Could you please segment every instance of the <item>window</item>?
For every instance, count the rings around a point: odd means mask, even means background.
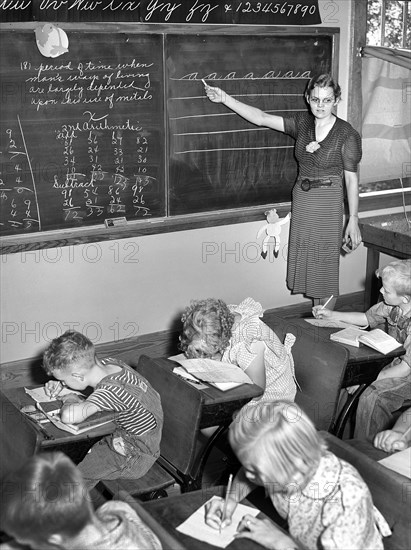
[[[367,30],[366,43],[370,46],[380,46],[392,48],[411,49],[411,0],[367,0]]]

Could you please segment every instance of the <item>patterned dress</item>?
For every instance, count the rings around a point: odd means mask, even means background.
[[[228,305],[229,309],[234,313],[241,315],[240,321],[234,325],[231,339],[228,347],[223,354],[222,360],[239,366],[245,372],[257,355],[251,351],[251,344],[257,341],[261,341],[265,343],[264,357],[266,381],[266,386],[263,396],[252,400],[249,405],[262,400],[268,401],[281,400],[295,401],[296,387],[293,358],[291,352],[291,348],[295,340],[294,335],[287,334],[283,345],[276,335],[260,318],[263,314],[262,305],[251,298],[247,298],[238,305]]]
[[[382,536],[388,536],[392,533],[387,523],[379,511],[374,507],[369,489],[354,467],[327,451],[323,455],[317,470],[307,486],[301,490],[287,495],[271,492],[270,497],[278,513],[288,521],[290,535],[309,550],[379,550],[383,550]]]
[[[288,287],[295,293],[301,293],[311,298],[321,298],[332,295],[337,296],[339,292],[339,263],[343,224],[343,200],[344,196],[343,181],[344,170],[355,173],[362,156],[361,139],[359,135],[348,123],[337,117],[333,126],[324,140],[319,143],[321,147],[312,153],[306,151],[306,146],[315,139],[315,117],[309,113],[305,112],[283,117],[285,132],[296,139],[295,154],[299,167],[299,175],[293,189],[292,200],[292,214],[289,244],[287,278]],[[306,178],[316,179],[327,178],[332,180],[332,186],[302,191],[301,181]]]

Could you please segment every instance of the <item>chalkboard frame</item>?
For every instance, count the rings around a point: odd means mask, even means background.
[[[0,254],[5,254],[110,240],[130,238],[146,235],[249,222],[263,219],[264,210],[276,206],[281,216],[289,211],[290,202],[265,204],[253,207],[221,210],[212,212],[156,218],[128,222],[126,226],[120,227],[91,226],[72,229],[63,229],[0,237]],[[89,32],[143,34],[175,34],[190,35],[194,34],[223,35],[253,34],[285,36],[298,34],[304,36],[329,36],[332,40],[332,74],[338,78],[339,40],[341,30],[337,27],[311,27],[289,26],[285,27],[257,25],[197,25],[175,24],[119,23],[67,23],[63,22],[58,24],[68,32]],[[9,31],[33,31],[39,23],[14,23],[0,24],[0,32]]]

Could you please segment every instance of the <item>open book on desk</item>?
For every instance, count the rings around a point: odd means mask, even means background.
[[[389,353],[401,346],[399,342],[379,328],[368,331],[353,327],[349,327],[329,335],[330,339],[340,343],[358,347],[363,344],[376,350],[383,354]]]
[[[189,380],[193,378],[207,383],[214,386],[223,391],[245,384],[253,384],[252,380],[237,366],[232,364],[214,360],[201,358],[192,359],[188,359],[182,354],[168,358],[179,363],[182,367],[175,367],[172,371],[181,376],[185,377]]]
[[[63,402],[59,400],[42,402],[37,402],[38,409],[44,413],[51,423],[61,430],[66,431],[75,435],[81,434],[108,423],[114,420],[116,415],[115,411],[99,411],[88,417],[84,420],[75,424],[62,422],[60,416],[60,412]]]

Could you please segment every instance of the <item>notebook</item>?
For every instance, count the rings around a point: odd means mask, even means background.
[[[363,344],[378,351],[383,354],[388,354],[402,345],[399,342],[379,328],[368,331],[353,327],[348,327],[330,335],[330,339],[340,343],[358,347]]]
[[[108,423],[114,420],[116,415],[115,411],[99,411],[88,417],[84,421],[74,424],[62,422],[60,418],[60,412],[63,402],[59,400],[44,402],[37,402],[38,409],[44,413],[50,422],[60,429],[66,431],[75,435],[80,434]]]

